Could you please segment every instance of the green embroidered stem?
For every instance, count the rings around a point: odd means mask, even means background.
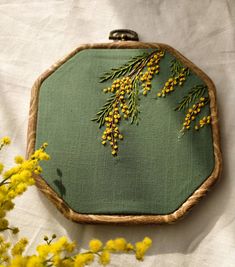
[[[147,65],[148,63],[156,53],[156,51],[153,52],[149,54],[146,54],[142,59],[129,74],[128,76],[133,78],[132,79],[133,81],[136,77],[138,80],[138,76],[141,72]]]
[[[189,107],[189,104],[193,101],[194,101],[198,98],[202,97],[204,94],[206,90],[207,86],[203,85],[196,85],[189,91],[188,95],[184,96],[182,100],[179,104],[175,109],[177,111],[184,110]]]
[[[128,110],[129,108],[130,112],[131,124],[135,123],[137,126],[139,123],[139,116],[138,116],[140,112],[139,109],[139,91],[138,86],[135,81],[133,84],[133,89],[130,94],[129,97]]]

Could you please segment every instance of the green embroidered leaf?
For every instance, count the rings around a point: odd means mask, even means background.
[[[205,102],[204,100],[205,104],[205,105],[209,103],[210,101],[209,97],[205,97]]]
[[[202,97],[206,91],[207,86],[205,85],[196,85],[189,91],[188,95],[184,96],[182,100],[175,109],[177,111],[184,110],[189,107],[189,104],[194,101],[198,98]]]
[[[109,113],[112,109],[113,104],[115,101],[115,97],[116,97],[114,93],[106,102],[100,110],[96,115],[97,115],[97,117],[92,119],[92,121],[97,121],[95,122],[99,123],[99,128],[101,128],[105,123],[105,119]]]
[[[136,82],[134,82],[133,85],[133,89],[130,94],[128,98],[129,98],[129,104],[128,108],[130,111],[131,124],[135,123],[137,126],[139,122],[139,112],[140,114],[139,107],[139,90],[138,86]]]
[[[189,69],[184,67],[184,66],[181,62],[176,59],[173,59],[171,62],[171,72],[173,77],[175,77],[179,76],[182,72],[187,76],[190,74],[190,70]]]
[[[138,66],[150,55],[147,53],[142,53],[144,54],[131,58],[127,63],[123,65],[118,68],[112,68],[111,71],[104,73],[104,74],[101,78],[100,76],[100,81],[101,83],[111,79],[118,78],[125,75],[133,70],[133,68],[138,68]]]

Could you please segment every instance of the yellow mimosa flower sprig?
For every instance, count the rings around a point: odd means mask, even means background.
[[[182,63],[175,59],[173,59],[171,63],[171,77],[165,82],[164,86],[157,95],[159,97],[164,97],[169,94],[173,92],[175,90],[175,86],[182,86],[186,80],[187,77],[190,73],[189,69],[186,67],[184,67]]]
[[[199,129],[204,127],[206,125],[211,124],[211,117],[212,116],[208,115],[206,116],[205,116],[201,119],[200,119],[198,124],[196,125],[195,126],[195,130],[199,130]]]
[[[0,139],[0,151],[5,145],[9,145],[11,143],[11,139],[7,136],[3,137]]]
[[[209,104],[209,98],[207,94],[207,86],[205,85],[197,85],[191,88],[191,89],[186,96],[184,96],[180,103],[178,105],[175,109],[177,111],[186,110],[187,108],[187,112],[185,116],[183,124],[183,129],[182,127],[181,132],[188,130],[192,128],[191,126],[194,122],[195,125],[193,129],[198,130],[203,127],[203,126],[211,123],[211,117],[209,114],[201,119],[200,118],[199,123],[195,122],[200,113],[202,108]],[[193,106],[191,103],[194,103]],[[191,107],[189,107],[190,105],[191,104]]]
[[[126,64],[117,69],[113,69],[102,77],[101,78],[101,82],[116,78],[110,87],[103,89],[104,93],[112,93],[111,97],[107,101],[93,120],[99,123],[99,127],[105,126],[102,137],[102,145],[110,144],[113,156],[116,156],[118,152],[118,141],[123,140],[123,135],[120,131],[119,126],[122,119],[131,120],[131,123],[139,124],[139,97],[140,93],[145,96],[146,96],[152,87],[151,82],[154,76],[158,74],[160,69],[159,62],[164,55],[164,51],[155,51],[147,55],[146,53],[131,60]],[[140,91],[139,86],[143,86]]]
[[[31,157],[27,160],[20,156],[15,156],[15,162],[17,165],[13,167],[8,170],[3,172],[4,166],[1,162],[0,167],[2,175],[2,178],[0,182],[0,231],[11,230],[14,234],[18,232],[18,228],[14,227],[9,227],[9,222],[5,217],[7,212],[13,209],[14,205],[13,200],[18,196],[22,194],[26,191],[28,186],[34,185],[34,180],[33,175],[41,173],[42,169],[39,164],[41,160],[49,160],[49,155],[45,151],[47,146],[47,142],[41,146],[41,148],[35,151]],[[0,142],[1,150],[4,145],[10,144],[10,137],[3,137]]]
[[[146,237],[141,241],[134,244],[129,243],[123,238],[117,238],[114,240],[109,240],[104,244],[98,239],[92,239],[89,243],[89,249],[83,252],[77,253],[76,252],[77,247],[76,242],[71,242],[64,236],[55,241],[55,235],[50,239],[50,243],[48,237],[46,237],[48,243],[38,245],[36,249],[37,253],[31,256],[28,255],[26,256],[23,255],[27,244],[28,243],[27,239],[22,239],[15,244],[11,250],[11,256],[9,256],[8,260],[9,267],[18,267],[22,266],[33,267],[37,266],[44,267],[83,267],[91,264],[97,260],[100,265],[104,266],[108,265],[111,261],[111,254],[116,253],[131,253],[129,252],[135,253],[136,259],[140,261],[143,261],[145,254],[152,244],[151,238]]]
[[[2,264],[5,264],[3,263],[7,264],[9,261],[9,250],[11,246],[11,243],[6,241],[3,235],[0,235],[0,266],[7,266]]]
[[[200,113],[202,108],[205,107],[206,104],[209,103],[209,98],[207,97],[201,97],[198,102],[197,102],[194,104],[189,108],[184,120],[183,125],[183,129],[182,127],[181,131],[189,130],[191,128],[191,124],[196,121],[196,119]],[[198,130],[207,124],[210,124],[211,120],[210,114],[199,121],[199,125],[196,124],[194,128],[196,130]]]

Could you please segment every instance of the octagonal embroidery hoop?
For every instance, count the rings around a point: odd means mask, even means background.
[[[172,223],[183,217],[211,188],[218,179],[221,173],[222,167],[222,161],[218,122],[218,114],[216,102],[216,93],[214,84],[207,75],[179,52],[173,48],[165,44],[157,43],[147,43],[132,41],[124,41],[120,42],[95,44],[86,44],[80,46],[46,70],[35,82],[32,89],[31,96],[27,141],[27,159],[32,154],[35,149],[38,113],[39,97],[40,89],[43,82],[61,66],[77,54],[82,51],[89,49],[160,49],[168,52],[178,59],[204,81],[208,88],[208,92],[210,100],[210,110],[212,122],[211,124],[213,144],[214,162],[214,168],[212,172],[208,177],[177,210],[171,213],[162,215],[160,214],[143,214],[139,215],[117,214],[84,214],[74,211],[48,184],[40,175],[36,176],[35,177],[37,187],[43,192],[68,219],[81,223],[118,224],[151,224]]]

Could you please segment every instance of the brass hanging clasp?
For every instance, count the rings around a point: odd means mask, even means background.
[[[134,31],[127,29],[116,29],[118,30],[114,30],[110,32],[109,37],[110,40],[119,41],[139,41],[139,39],[138,34]]]

